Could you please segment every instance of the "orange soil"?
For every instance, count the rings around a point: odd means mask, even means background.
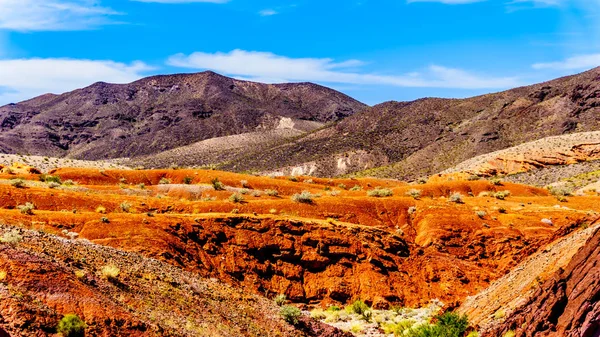
[[[189,170],[132,171],[80,169],[59,169],[50,173],[79,183],[72,187],[50,189],[41,185],[21,189],[0,183],[0,222],[60,233],[64,228],[96,243],[141,253],[207,276],[217,277],[230,283],[244,285],[262,294],[286,293],[294,301],[315,304],[347,302],[358,297],[384,307],[390,302],[412,306],[422,304],[433,298],[439,298],[451,305],[482,290],[540,247],[554,240],[558,230],[563,235],[575,229],[575,225],[587,221],[600,201],[600,197],[575,197],[557,207],[558,201],[542,189],[507,183],[499,187],[484,181],[442,181],[419,185],[372,179],[331,179],[299,178],[300,182],[215,171]],[[276,189],[279,193],[278,197],[244,195],[244,203],[231,203],[228,196],[242,188],[240,180],[247,180],[250,190]],[[321,194],[310,204],[293,202],[289,196],[305,190]],[[367,197],[367,190],[375,187],[391,188],[395,196],[386,198]],[[480,192],[511,191],[506,200],[480,196]],[[190,185],[156,185],[163,177],[180,184],[186,176],[194,178]],[[23,214],[14,208],[27,202],[35,203],[34,215]],[[228,191],[214,191],[209,184],[215,177],[228,186]],[[451,203],[447,197],[454,192],[462,192],[464,204]],[[419,201],[405,195],[410,189],[419,189],[422,195]],[[340,188],[341,183],[348,189],[356,185],[361,186],[362,191],[351,191]],[[132,206],[128,214],[120,208],[123,202]],[[326,188],[341,191],[337,196],[329,196]],[[209,195],[218,199],[214,201],[201,201]],[[106,209],[106,214],[95,213],[100,206]],[[106,217],[110,223],[102,223],[101,217]],[[541,219],[549,219],[553,224],[543,223]],[[32,180],[38,181],[37,176],[27,176]],[[135,186],[144,183],[145,190]],[[485,211],[483,218],[476,211]]]

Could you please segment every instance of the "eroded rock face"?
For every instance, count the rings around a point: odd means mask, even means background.
[[[566,268],[556,273],[553,277],[542,284],[530,300],[506,319],[506,321],[487,332],[485,336],[499,336],[510,330],[514,330],[517,336],[564,336],[595,337],[600,336],[600,228],[576,255]]]

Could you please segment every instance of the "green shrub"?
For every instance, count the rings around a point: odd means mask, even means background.
[[[244,202],[244,198],[241,194],[237,193],[233,193],[229,198],[229,202],[230,201],[234,203],[240,203]]]
[[[367,192],[367,195],[371,197],[388,197],[393,196],[393,192],[389,189],[385,188],[376,188]]]
[[[61,186],[61,184],[55,182],[51,182],[47,184],[48,188],[53,189],[57,188]]]
[[[403,335],[411,337],[462,337],[469,326],[468,318],[464,315],[462,316],[455,313],[449,312],[436,317],[437,322],[434,324],[424,324],[410,329]]]
[[[131,205],[129,204],[130,203],[124,202],[120,204],[120,207],[123,212],[128,213],[129,213],[130,209],[131,209]]]
[[[25,186],[25,181],[23,179],[17,178],[19,179],[12,179],[10,182],[11,186],[18,188],[24,188]]]
[[[220,182],[218,178],[215,178],[211,180],[211,184],[212,184],[214,190],[220,191],[221,190],[225,190],[225,185],[221,182]]]
[[[102,266],[101,272],[102,276],[109,280],[116,280],[120,273],[120,269],[117,267],[113,265],[107,265],[103,267]]]
[[[276,305],[280,306],[284,305],[287,299],[286,295],[284,294],[280,294],[276,296],[275,295],[274,301]]]
[[[491,181],[490,182],[494,185],[498,186],[502,185],[502,183],[501,179],[497,178],[493,178],[489,180]]]
[[[192,183],[193,179],[193,177],[192,177],[187,176],[183,178],[183,183],[188,185]]]
[[[22,240],[22,237],[17,230],[15,230],[8,232],[4,233],[0,239],[0,243],[4,243],[13,245],[16,244]]]
[[[572,196],[572,189],[569,188],[564,186],[553,186],[548,188],[551,194],[555,196],[561,196],[563,197]]]
[[[48,183],[52,182],[60,184],[62,184],[61,179],[59,176],[54,176],[42,174],[39,178],[40,180],[40,181]]]
[[[500,200],[503,200],[510,195],[511,192],[507,190],[503,191],[501,191],[494,193],[494,197]]]
[[[249,188],[249,184],[247,180],[241,180],[240,182],[242,187],[245,188]]]
[[[351,312],[353,312],[357,314],[362,315],[371,308],[364,302],[362,300],[358,300],[351,304],[350,309],[351,307]]]
[[[359,191],[363,188],[360,185],[356,185],[354,186],[349,190],[352,191]]]
[[[345,190],[346,188],[347,190],[347,186],[345,184],[341,183],[337,185],[339,186],[338,187]]]
[[[278,196],[279,194],[279,192],[277,190],[267,189],[263,192],[269,196]]]
[[[457,192],[450,195],[450,201],[461,204],[463,203],[463,195],[460,193]]]
[[[167,178],[161,178],[159,182],[159,184],[163,185],[167,184],[171,184],[171,180]]]
[[[336,305],[332,305],[330,306],[325,310],[328,312],[334,312],[339,311],[342,309],[338,306]]]
[[[35,205],[31,203],[27,202],[25,205],[21,205],[17,206],[17,210],[18,208],[22,214],[31,215],[33,215],[33,210],[35,209]]]
[[[287,305],[282,307],[281,306],[280,314],[285,321],[289,323],[294,325],[298,324],[300,316],[301,316],[301,310],[296,307]]]
[[[480,180],[480,177],[477,175],[473,175],[475,174],[471,175],[466,179],[469,181],[475,181]]]
[[[301,203],[305,203],[309,204],[313,203],[313,200],[316,196],[312,194],[308,191],[304,191],[298,194],[294,194],[291,198],[292,201]]]
[[[69,179],[69,180],[64,181],[63,184],[63,185],[67,186],[71,186],[75,185],[75,182],[74,181]]]
[[[327,316],[325,312],[321,309],[315,309],[310,312],[310,317],[316,320],[323,320],[328,317]]]
[[[412,189],[408,191],[405,193],[409,196],[413,197],[414,199],[418,199],[420,198],[422,193],[421,190],[416,189]]]
[[[56,329],[60,333],[65,337],[77,337],[84,336],[85,332],[86,324],[77,315],[73,314],[66,314],[60,321]]]

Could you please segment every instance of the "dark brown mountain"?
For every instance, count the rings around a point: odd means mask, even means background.
[[[293,170],[325,176],[346,174],[376,168],[362,173],[377,176],[410,179],[439,172],[472,157],[550,136],[587,131],[600,130],[600,67],[581,74],[517,89],[465,99],[450,99],[426,98],[411,102],[386,102],[349,117],[329,128],[323,129],[282,145],[238,158],[222,167],[228,169],[267,171],[277,169],[287,174]]]
[[[148,155],[212,138],[273,129],[277,128],[283,117],[296,121],[313,121],[303,131],[310,130],[353,114],[367,106],[351,98],[331,89],[309,83],[271,85],[235,80],[210,72],[150,77],[129,84],[120,85],[101,83],[60,95],[45,95],[20,103],[0,107],[0,152],[30,154],[87,159],[99,159]]]

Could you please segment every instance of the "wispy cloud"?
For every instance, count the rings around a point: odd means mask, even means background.
[[[96,0],[0,0],[0,29],[20,31],[51,31],[92,29],[102,25],[114,23],[110,17],[121,14],[109,8],[100,6]]]
[[[80,60],[74,59],[14,59],[12,60],[0,60],[0,106],[12,102],[17,102],[47,93],[61,93],[83,87],[98,81],[118,83],[127,83],[141,78],[145,72],[149,72],[152,68],[141,62],[135,62],[127,64],[110,61]]]
[[[272,9],[264,9],[259,12],[259,15],[264,16],[271,16],[279,14],[278,12]]]
[[[130,0],[133,1],[140,2],[153,3],[174,4],[196,3],[212,3],[221,4],[229,2],[231,0]]]
[[[425,87],[475,89],[490,88],[506,88],[515,86],[520,83],[516,77],[502,77],[480,76],[463,70],[434,65],[428,67],[422,72],[415,72],[403,75],[383,75],[363,72],[355,70],[364,63],[356,60],[340,62],[325,58],[290,58],[266,52],[258,52],[239,50],[235,50],[228,53],[209,53],[197,52],[190,55],[178,54],[169,58],[168,64],[172,66],[193,69],[213,70],[221,73],[240,78],[264,82],[289,82],[308,81],[324,83],[383,85],[406,87]]]
[[[600,66],[600,53],[598,54],[591,54],[574,56],[561,61],[552,62],[544,63],[537,63],[532,66],[534,69],[569,70],[581,70],[588,69]]]

